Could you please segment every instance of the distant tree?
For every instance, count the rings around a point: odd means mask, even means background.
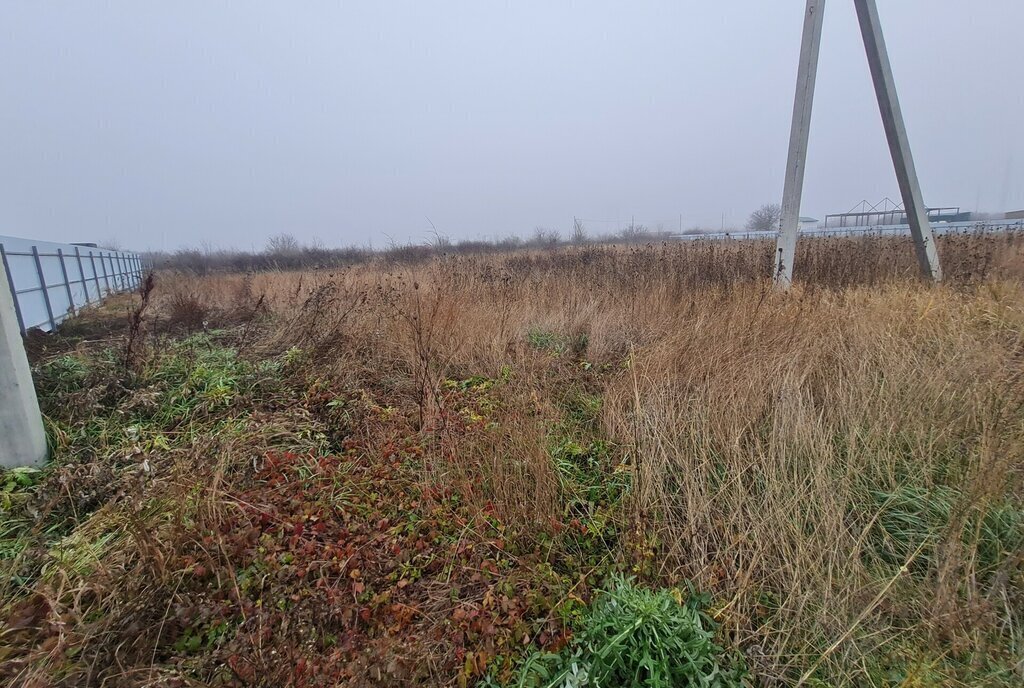
[[[267,243],[265,252],[272,255],[282,256],[298,254],[301,250],[301,247],[297,239],[292,235],[286,233],[282,233],[269,238]]]
[[[519,249],[523,244],[523,240],[518,235],[510,235],[498,240],[495,245],[497,249],[509,251]]]
[[[636,224],[632,223],[620,231],[619,235],[619,239],[626,243],[641,243],[651,241],[654,237],[651,231],[644,224]]]
[[[751,214],[746,225],[747,229],[753,231],[772,231],[778,229],[781,220],[782,210],[781,205],[777,204],[765,204]]]
[[[208,271],[208,260],[209,254],[205,254],[198,249],[183,247],[176,251],[173,257],[173,264],[176,268],[188,271],[198,275],[205,275]]]
[[[670,239],[674,236],[674,231],[666,228],[664,223],[658,223],[652,232],[652,236],[654,239],[662,241]]]
[[[446,252],[451,249],[452,243],[448,236],[439,232],[436,226],[428,216],[427,221],[430,225],[432,229],[431,231],[433,238],[431,242],[434,249],[439,252]]]
[[[574,220],[572,235],[572,242],[575,244],[584,244],[587,240],[586,230],[581,220],[575,217]]]
[[[447,235],[439,233],[436,229],[432,231],[432,236],[430,243],[435,250],[439,252],[447,252],[451,250],[452,246],[452,241]]]
[[[540,227],[536,227],[534,231],[533,239],[531,243],[537,246],[548,247],[552,247],[557,245],[561,242],[561,237],[558,230]]]

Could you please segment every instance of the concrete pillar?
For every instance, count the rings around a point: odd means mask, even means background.
[[[0,467],[41,466],[47,459],[47,440],[26,354],[19,328],[12,295],[9,288],[5,267],[0,263],[0,326]]]
[[[825,0],[807,0],[793,113],[788,158],[785,177],[781,217],[775,261],[774,279],[777,289],[788,289],[792,282],[797,239],[799,231],[799,221],[810,127],[823,24]]]
[[[924,203],[920,186],[899,101],[875,0],[854,0],[878,103],[906,213],[914,240],[920,268],[923,276],[937,282],[942,281],[942,272],[935,239]]]

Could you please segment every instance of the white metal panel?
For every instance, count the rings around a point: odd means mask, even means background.
[[[0,235],[0,240],[23,330],[37,328],[48,331],[74,311],[90,303],[95,303],[109,293],[135,288],[140,280],[139,262],[134,254],[105,249],[41,241]]]

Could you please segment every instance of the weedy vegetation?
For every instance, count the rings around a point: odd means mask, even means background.
[[[843,686],[1021,685],[1024,674],[1024,242],[1012,233],[944,237],[939,244],[948,280],[940,286],[922,284],[909,241],[871,238],[801,241],[795,289],[780,295],[769,288],[774,246],[755,242],[594,245],[401,259],[389,254],[332,269],[158,272],[142,294],[119,297],[68,322],[59,333],[27,342],[53,451],[48,467],[0,473],[0,677],[18,686]]]

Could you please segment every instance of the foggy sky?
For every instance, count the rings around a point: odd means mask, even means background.
[[[432,227],[454,239],[530,234],[537,225],[568,232],[575,214],[596,234],[635,222],[675,228],[736,226],[760,203],[780,200],[805,0],[514,2],[208,2],[58,2],[3,0],[0,4],[0,233],[56,241],[117,241],[127,248],[173,249],[206,241],[219,247],[262,248],[268,236],[281,232],[333,246],[426,240]],[[878,0],[926,203],[985,210],[1024,209],[1024,58],[1020,53],[1024,6],[1020,0]],[[863,199],[899,198],[851,1],[828,0],[803,209],[805,216],[847,211]]]

